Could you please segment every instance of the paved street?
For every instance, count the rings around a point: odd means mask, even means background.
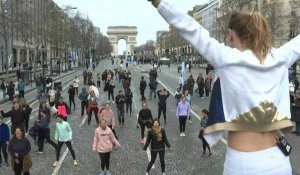
[[[225,139],[212,147],[213,156],[209,157],[202,157],[202,143],[197,137],[199,129],[199,121],[196,115],[200,115],[203,108],[208,108],[209,98],[201,99],[194,94],[192,98],[192,107],[193,113],[192,120],[192,124],[187,123],[186,133],[186,137],[179,137],[178,120],[175,115],[176,105],[176,101],[173,95],[178,84],[178,79],[177,66],[172,65],[170,69],[166,66],[163,66],[161,72],[158,72],[158,79],[161,84],[157,87],[165,86],[171,93],[167,101],[167,125],[164,126],[169,142],[175,150],[171,153],[167,148],[165,157],[166,165],[166,174],[171,175],[215,175],[222,174],[224,160],[226,149]],[[79,165],[74,168],[71,156],[64,145],[62,149],[61,156],[61,165],[53,169],[52,165],[55,159],[54,149],[48,144],[45,145],[43,154],[35,154],[37,148],[30,137],[32,148],[31,154],[33,162],[33,166],[31,170],[31,175],[38,175],[42,174],[47,175],[96,175],[100,173],[100,159],[98,154],[92,151],[92,142],[94,131],[97,126],[93,117],[89,127],[85,118],[80,118],[80,101],[76,97],[76,110],[67,118],[73,130],[73,136],[74,148]],[[146,74],[140,72],[150,70],[151,65],[139,65],[130,67],[132,74],[132,83],[131,88],[134,94],[133,111],[133,117],[125,116],[125,128],[115,128],[122,147],[112,152],[111,157],[111,173],[114,175],[140,175],[144,174],[150,157],[141,150],[143,146],[139,143],[140,139],[140,129],[136,129],[137,120],[136,115],[141,108],[140,100],[139,87],[140,76],[144,75],[148,86],[149,80]],[[300,143],[300,137],[288,133],[288,138],[293,146],[291,158],[293,169],[295,175],[300,174],[300,169],[298,165],[300,161],[300,153],[299,149]],[[82,71],[79,71],[62,78],[63,86],[64,90],[62,94],[68,105],[68,96],[67,91],[69,82],[76,74],[80,75],[80,90],[83,85],[82,76]],[[96,82],[96,75],[100,70],[101,74],[105,69],[114,69],[109,60],[102,61],[96,71],[92,71]],[[158,99],[153,99],[148,102],[148,106],[151,110],[154,117],[157,117],[157,107]],[[160,166],[158,158],[150,172],[151,175],[156,175],[161,174]],[[11,167],[6,168],[0,167],[0,174],[7,175],[12,174]],[[38,104],[34,102],[33,107],[32,119],[29,124],[32,125],[36,115]],[[103,92],[103,84],[101,84],[100,92],[102,102],[108,99],[106,92]],[[205,73],[205,69],[192,69],[192,73],[195,79],[199,72]],[[54,129],[55,121],[54,117],[50,127],[52,140],[54,137]],[[119,89],[123,89],[122,85],[117,82],[114,92],[116,96]],[[2,106],[5,112],[11,108],[11,103],[6,103]],[[117,125],[116,105],[112,103],[110,103],[115,115]],[[29,100],[34,98],[35,92],[25,96]],[[149,95],[149,87],[147,86],[145,94],[147,99]],[[190,74],[186,73],[187,77]]]

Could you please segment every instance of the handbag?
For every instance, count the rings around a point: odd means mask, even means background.
[[[198,136],[199,139],[202,139],[204,135],[204,129],[200,129]]]
[[[108,87],[107,83],[104,87],[104,88],[105,93],[108,89]]]

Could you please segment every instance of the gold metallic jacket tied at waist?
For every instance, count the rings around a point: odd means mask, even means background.
[[[230,122],[217,123],[207,127],[206,129],[206,133],[209,133],[220,130],[237,131],[245,131],[262,132],[266,132],[280,129],[284,129],[291,130],[293,126],[292,122],[288,119],[289,118],[278,111],[276,106],[271,102],[267,101],[263,101],[265,102],[261,102],[259,106],[254,108],[250,109],[250,111],[240,115],[235,119]]]
[[[236,123],[237,123],[254,126],[255,127],[262,127],[268,124],[280,121],[286,119],[288,119],[288,117],[284,115],[277,111],[277,107],[271,102],[265,101],[263,103],[262,101],[258,107],[255,107],[250,110],[250,111],[238,116],[237,119],[235,119],[231,122]]]

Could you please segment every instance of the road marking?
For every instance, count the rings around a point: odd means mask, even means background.
[[[170,95],[171,93],[174,97],[175,95],[171,90],[171,89],[167,87],[164,83],[161,82],[161,80],[158,80],[158,84],[159,83],[170,92]],[[197,113],[195,112],[191,109],[190,108],[191,113],[199,120],[201,120],[201,116],[200,118],[199,115],[195,114]],[[227,146],[228,142],[223,136],[220,140]],[[145,73],[142,73],[146,76],[149,77],[149,75]]]

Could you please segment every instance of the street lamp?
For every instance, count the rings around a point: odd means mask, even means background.
[[[45,75],[44,62],[44,54],[45,46],[43,45],[42,44],[41,49],[42,53],[41,51],[42,63],[42,74],[44,78]]]
[[[65,63],[65,72],[69,71],[67,69],[67,47],[65,47],[65,61],[64,59]]]
[[[1,53],[1,63],[2,67],[1,71],[3,71],[3,66],[4,68],[3,63],[3,55],[4,49],[2,45],[1,45],[0,49]]]

